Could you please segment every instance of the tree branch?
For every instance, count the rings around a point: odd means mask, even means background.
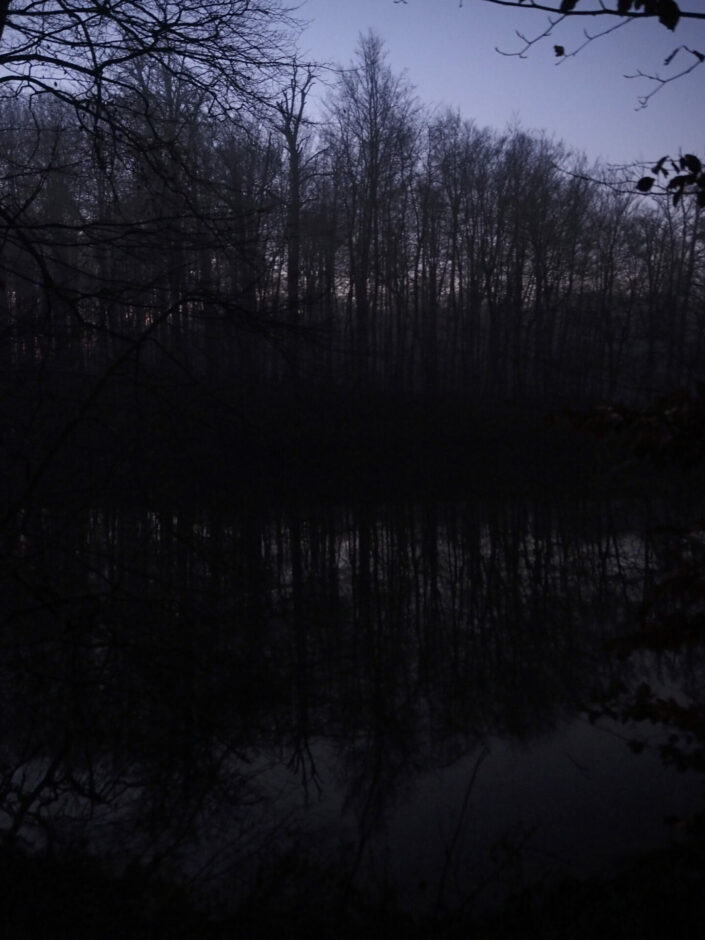
[[[608,7],[601,3],[599,6],[588,9],[577,9],[577,1],[575,7],[567,9],[567,3],[551,3],[535,2],[535,0],[481,0],[481,2],[524,10],[536,10],[558,15],[574,17],[579,16],[585,17],[606,16],[619,17],[625,19],[640,19],[653,17],[658,15],[655,3],[653,10],[649,9],[632,10],[620,9],[621,3],[613,8]],[[681,19],[705,20],[705,12],[680,9],[679,14]]]
[[[633,79],[643,78],[657,85],[647,94],[639,97],[637,111],[646,108],[650,100],[667,85],[689,74],[702,65],[705,60],[705,55],[699,51],[683,45],[676,48],[664,62],[667,67],[681,50],[691,54],[695,60],[688,66],[665,78],[656,73],[646,73],[640,69],[635,73],[625,75],[626,78]]]

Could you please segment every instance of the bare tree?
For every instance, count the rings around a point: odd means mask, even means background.
[[[40,4],[13,0],[0,5],[0,95],[5,98],[19,96],[32,102],[45,95],[57,99],[75,111],[79,132],[88,133],[101,171],[109,176],[115,165],[115,149],[123,139],[143,150],[145,139],[136,129],[132,116],[135,94],[140,95],[140,77],[158,68],[164,80],[182,88],[187,85],[204,113],[221,118],[237,116],[243,107],[254,107],[270,93],[272,80],[291,53],[290,40],[293,22],[279,0],[207,0],[203,3],[178,3],[165,0],[143,3],[130,0],[112,0],[108,3],[77,0],[41,0]],[[7,228],[16,220],[0,198],[0,220]]]
[[[344,209],[347,238],[347,257],[349,268],[348,310],[359,374],[364,381],[368,376],[371,349],[379,326],[378,313],[384,303],[383,270],[387,236],[393,237],[386,222],[390,221],[388,210],[393,206],[408,167],[414,164],[417,137],[416,120],[417,105],[410,86],[404,79],[394,75],[386,61],[383,42],[371,33],[361,38],[354,68],[341,73],[338,88],[329,105],[330,118],[325,137]]]
[[[310,66],[305,67],[302,75],[302,67],[295,63],[288,89],[284,89],[281,99],[276,105],[279,117],[278,127],[284,138],[288,154],[289,188],[287,203],[287,306],[290,323],[295,326],[298,321],[299,303],[300,247],[301,234],[300,229],[301,213],[303,157],[306,139],[302,137],[302,130],[308,125],[304,115],[307,99],[314,83],[314,73]]]
[[[41,0],[40,4],[11,0],[0,5],[0,69],[0,84],[5,88],[50,94],[68,102],[88,121],[99,121],[107,116],[106,109],[114,92],[124,86],[126,64],[148,60],[161,63],[172,73],[176,63],[209,99],[210,107],[226,112],[237,111],[246,95],[257,97],[266,93],[267,83],[292,52],[289,43],[293,22],[279,0],[205,0],[199,3],[158,0],[142,3],[131,0],[112,0],[108,3],[77,0]]]
[[[294,22],[280,0],[210,0],[197,4],[166,0],[93,2],[73,0],[14,1],[0,5],[0,99],[5,106],[14,101],[23,117],[28,154],[44,152],[49,139],[46,102],[55,101],[62,129],[44,169],[33,162],[8,166],[0,193],[0,277],[11,285],[12,304],[5,289],[0,290],[4,336],[22,334],[29,307],[16,301],[25,287],[40,298],[48,317],[29,333],[54,346],[64,334],[75,352],[93,349],[99,333],[103,350],[113,352],[113,364],[140,348],[138,338],[165,346],[182,330],[184,318],[203,309],[204,281],[196,273],[204,259],[202,245],[216,239],[216,220],[203,218],[207,204],[218,214],[223,204],[205,196],[206,181],[198,160],[204,149],[196,141],[207,123],[212,137],[224,123],[239,124],[276,94],[276,80],[291,57]],[[75,151],[71,168],[62,155],[71,139]],[[137,177],[141,175],[143,199],[135,200]],[[79,192],[74,187],[79,167],[83,176]],[[23,258],[21,267],[10,261],[13,252]],[[156,259],[162,258],[162,274],[156,275]],[[43,442],[49,454],[55,444]]]

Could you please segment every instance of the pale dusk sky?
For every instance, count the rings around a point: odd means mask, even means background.
[[[303,0],[296,15],[310,22],[299,41],[303,57],[349,66],[361,35],[371,29],[384,40],[393,71],[405,73],[421,101],[428,105],[451,106],[480,125],[502,130],[508,123],[517,123],[529,130],[541,130],[596,159],[619,164],[641,159],[652,161],[663,155],[705,150],[705,65],[660,90],[645,109],[638,110],[638,98],[654,87],[645,79],[627,79],[623,75],[640,71],[668,75],[664,59],[680,44],[705,52],[705,22],[681,21],[672,33],[652,18],[634,22],[588,45],[579,55],[557,63],[552,46],[560,43],[569,52],[582,41],[584,28],[594,33],[617,20],[575,18],[562,24],[551,37],[535,45],[524,59],[501,56],[495,46],[512,53],[523,46],[515,30],[529,37],[540,34],[548,24],[547,13],[507,8],[473,0],[408,0],[404,4],[388,0]],[[691,65],[693,57],[681,51],[673,64]],[[705,7],[705,0],[688,0],[692,8]]]

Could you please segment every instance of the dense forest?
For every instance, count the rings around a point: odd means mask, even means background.
[[[389,69],[382,40],[371,34],[361,38],[354,68],[340,72],[322,103],[313,101],[315,69],[293,63],[266,101],[261,94],[227,118],[213,111],[194,77],[177,60],[129,61],[119,73],[107,113],[96,128],[73,103],[40,94],[17,94],[0,102],[1,153],[4,179],[2,271],[6,287],[2,348],[5,399],[44,435],[44,411],[58,406],[38,399],[36,391],[60,386],[70,409],[45,421],[72,421],[76,407],[108,410],[118,438],[151,434],[144,415],[172,408],[202,424],[225,407],[232,435],[245,428],[277,426],[284,436],[297,420],[323,438],[340,420],[340,402],[369,414],[385,404],[484,407],[499,402],[543,411],[610,400],[642,403],[659,392],[691,384],[700,376],[705,349],[702,212],[695,201],[643,196],[625,174],[589,164],[559,141],[516,128],[483,129],[456,113],[431,112],[417,100],[410,85]],[[19,457],[34,445],[17,444]]]

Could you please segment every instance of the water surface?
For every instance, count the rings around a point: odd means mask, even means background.
[[[487,906],[517,886],[572,874],[604,872],[675,837],[663,820],[698,809],[703,783],[661,763],[662,730],[588,716],[614,679],[633,686],[645,681],[686,703],[702,684],[702,656],[637,654],[619,661],[604,644],[630,628],[651,586],[667,566],[667,547],[650,527],[696,511],[659,500],[531,500],[518,498],[441,503],[311,503],[273,507],[235,500],[225,507],[133,506],[48,507],[18,519],[16,539],[7,552],[2,583],[2,828],[6,835],[38,850],[91,852],[121,869],[131,864],[184,880],[215,905],[234,906],[272,873],[280,881],[298,869],[333,872],[344,889],[388,891],[399,905],[416,912]]]

